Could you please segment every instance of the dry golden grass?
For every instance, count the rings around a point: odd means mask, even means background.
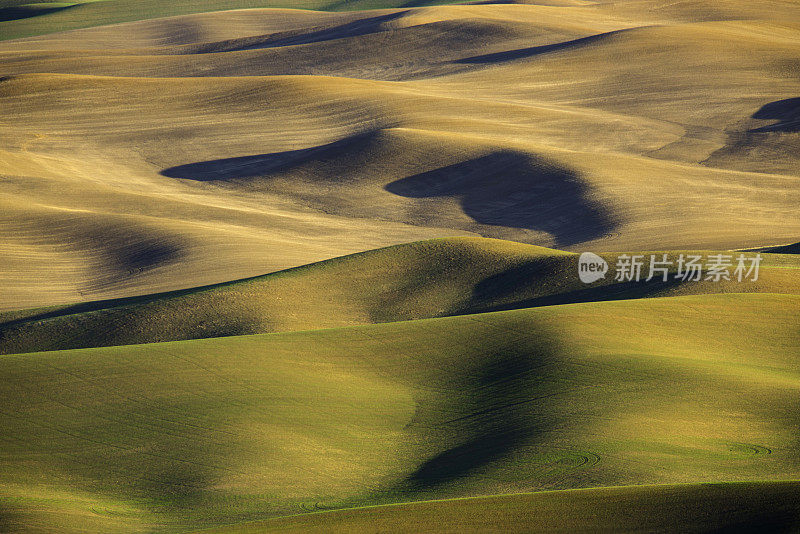
[[[375,520],[408,532],[435,519],[435,528],[540,527],[516,519],[535,505],[546,520],[587,529],[614,526],[709,528],[796,525],[796,485],[799,478],[797,393],[800,386],[798,243],[800,239],[800,11],[794,1],[742,0],[545,0],[523,4],[483,4],[413,7],[375,0],[335,3],[305,2],[260,9],[198,13],[219,7],[218,2],[115,0],[76,6],[22,6],[37,15],[0,22],[0,452],[0,530],[154,532],[269,520],[240,528],[361,529]],[[755,283],[580,284],[574,252],[724,250],[762,250],[765,262]],[[438,502],[294,517],[308,510],[495,494],[494,500]],[[508,493],[601,486],[693,484],[499,497]],[[584,503],[597,513],[588,521],[567,511]],[[761,484],[705,486],[697,482],[756,481]],[[327,12],[352,7],[382,8],[348,13]],[[225,6],[262,7],[247,0]]]
[[[599,250],[758,247],[796,242],[800,231],[797,145],[797,43],[800,18],[787,2],[640,2],[472,5],[335,13],[288,10],[225,11],[135,22],[0,42],[0,111],[3,251],[7,259],[0,268],[0,310],[146,293],[242,278],[377,246],[447,235],[484,235],[561,248]]]

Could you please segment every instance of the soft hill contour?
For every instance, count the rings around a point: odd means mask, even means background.
[[[674,279],[675,265],[667,283],[660,276],[651,281],[630,282],[614,281],[616,254],[605,255],[612,268],[605,279],[587,286],[578,280],[578,255],[535,246],[482,238],[450,238],[400,245],[357,254],[268,275],[230,283],[163,294],[42,309],[23,310],[0,314],[0,353],[8,353],[142,343],[321,328],[425,318],[575,302],[708,293],[800,293],[797,274],[800,264],[798,257],[764,253],[757,281],[682,282]],[[672,251],[673,262],[680,252]],[[642,253],[649,262],[649,253]]]
[[[4,441],[0,475],[3,497],[2,522],[30,529],[144,531],[196,528],[336,507],[552,489],[638,484],[797,479],[800,473],[795,454],[798,424],[794,410],[800,378],[797,320],[800,296],[738,293],[589,303],[337,329],[3,356],[0,360],[0,431]]]
[[[800,76],[800,12],[796,0],[520,0],[468,3],[380,0],[107,0],[46,3],[0,0],[0,532],[260,532],[630,530],[666,531],[797,530],[800,525],[800,413]],[[707,269],[714,254],[762,258],[757,280],[713,280]],[[615,281],[620,254],[640,255],[646,270],[651,256],[673,260],[665,280]],[[605,279],[580,282],[580,254],[592,251],[610,264]],[[675,261],[681,254],[699,256],[706,276],[698,282],[680,280]]]
[[[563,491],[424,502],[298,515],[262,522],[225,527],[211,531],[215,534],[246,534],[275,532],[338,533],[377,531],[398,531],[409,527],[431,533],[479,533],[495,530],[516,533],[561,533],[615,531],[663,531],[704,532],[726,530],[771,529],[785,531],[797,529],[800,524],[800,511],[796,500],[800,487],[798,482],[778,482],[774,483],[741,483],[674,486],[643,486]]]
[[[7,260],[0,265],[0,310],[6,310],[140,295],[230,281],[388,245],[440,237],[484,236],[573,251],[752,249],[797,242],[800,226],[797,48],[800,19],[794,2],[734,0],[724,2],[550,1],[528,4],[488,4],[390,8],[342,13],[296,9],[254,9],[188,14],[215,5],[185,1],[174,6],[152,1],[112,0],[71,7],[45,15],[0,23],[38,26],[40,36],[0,42],[0,115],[14,118],[0,123],[3,196],[0,200],[0,232]],[[50,34],[45,23],[75,16],[100,25],[129,9],[141,20]]]

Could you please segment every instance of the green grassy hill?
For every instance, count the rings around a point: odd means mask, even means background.
[[[0,0],[0,532],[368,531],[601,530],[797,530],[800,498],[800,321],[800,143],[799,12],[796,0],[536,0],[423,7],[429,0],[112,0],[58,3]],[[670,281],[580,283],[577,253],[595,250],[613,266],[619,254],[711,254],[741,249],[764,256],[757,281],[686,282]]]
[[[796,393],[800,383],[798,317],[800,295],[729,294],[587,303],[335,329],[3,356],[0,360],[0,406],[2,521],[19,529],[172,530],[256,520],[313,510],[428,499],[614,485],[793,479],[800,476],[795,450],[797,440]]]
[[[388,532],[412,529],[433,533],[479,533],[493,531],[528,533],[537,532],[545,533],[663,531],[693,532],[763,530],[790,531],[800,527],[800,507],[797,500],[800,482],[776,482],[772,483],[741,483],[674,486],[641,486],[559,491],[453,500],[428,501],[404,505],[379,506],[332,512],[299,515],[262,522],[225,527],[208,531],[217,534],[245,534],[270,532],[335,533],[362,532]]]
[[[450,238],[400,245],[352,255],[242,281],[175,292],[50,308],[23,310],[0,314],[0,353],[8,353],[142,343],[334,327],[425,318],[566,303],[678,295],[739,292],[800,294],[800,259],[792,255],[765,254],[757,282],[719,281],[685,282],[656,279],[650,282],[615,282],[613,269],[617,254],[605,254],[613,270],[604,279],[588,286],[578,281],[578,255],[535,246],[481,238]],[[680,252],[669,252],[673,262]]]

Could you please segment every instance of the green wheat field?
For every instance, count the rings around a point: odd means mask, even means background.
[[[460,3],[431,0],[106,0],[58,2],[0,0],[0,533],[264,533],[671,532],[800,531],[800,5],[796,0],[503,0]],[[730,273],[688,278],[677,258],[731,258]],[[581,281],[585,251],[609,268],[597,281]],[[642,279],[620,276],[621,257],[643,260]],[[653,258],[671,258],[662,275],[647,276]],[[739,257],[758,269],[746,276],[734,272]]]

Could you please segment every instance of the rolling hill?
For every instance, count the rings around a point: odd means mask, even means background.
[[[795,482],[688,485],[684,486],[642,486],[559,491],[453,500],[430,501],[405,505],[378,506],[335,512],[297,515],[268,521],[214,529],[206,532],[238,534],[269,532],[347,532],[375,530],[388,531],[402,530],[410,525],[428,532],[484,532],[499,528],[506,532],[587,532],[627,530],[699,532],[769,528],[780,530],[798,528],[798,513],[796,499],[799,485]]]
[[[3,196],[1,233],[8,260],[0,268],[0,310],[139,295],[229,281],[387,245],[439,237],[480,235],[575,251],[756,248],[796,242],[799,233],[796,112],[797,12],[786,2],[645,3],[620,1],[434,6],[339,13],[291,9],[234,10],[154,19],[160,12],[136,1],[144,20],[0,42],[0,113],[15,120],[0,123]],[[111,0],[26,19],[30,24],[85,9],[116,10],[133,3]]]
[[[614,485],[791,479],[800,477],[795,451],[797,422],[794,412],[798,382],[798,295],[731,294],[587,303],[335,329],[2,356],[1,423],[4,440],[1,471],[6,523],[46,527],[126,530],[172,530],[252,520],[324,508],[540,490]]]
[[[0,313],[0,354],[143,343],[297,330],[305,330],[456,315],[577,302],[630,299],[647,297],[723,293],[771,293],[800,294],[800,258],[794,255],[763,254],[757,281],[720,280],[682,281],[675,278],[677,266],[672,264],[669,279],[665,282],[660,275],[647,283],[645,271],[641,281],[615,281],[616,254],[605,255],[613,270],[604,279],[587,286],[578,279],[578,255],[535,246],[482,238],[450,238],[393,246],[240,281],[161,294],[49,308]],[[713,254],[708,251],[671,251],[672,262],[681,253]]]
[[[555,0],[467,3],[367,0],[301,2],[114,0],[56,3],[0,0],[0,532],[97,532],[610,531],[796,530],[800,522],[797,395],[800,388],[800,61],[800,13],[794,0]],[[622,254],[762,255],[756,281],[681,281],[673,265],[666,281],[581,283],[578,276],[579,252],[593,251],[613,266]]]

